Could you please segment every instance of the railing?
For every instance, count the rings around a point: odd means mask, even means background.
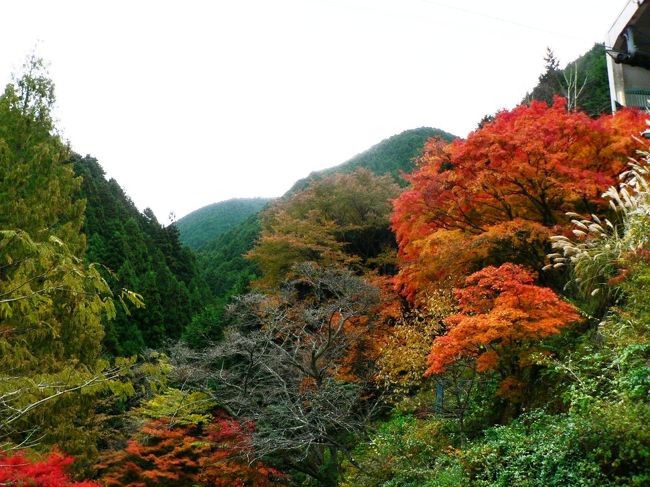
[[[625,106],[631,107],[650,108],[650,89],[632,89],[630,90],[625,90]]]

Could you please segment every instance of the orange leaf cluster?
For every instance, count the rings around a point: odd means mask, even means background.
[[[366,279],[379,290],[379,301],[372,311],[373,313],[372,319],[368,316],[355,317],[347,321],[344,327],[344,331],[349,341],[349,346],[346,352],[337,362],[334,376],[339,380],[350,382],[364,382],[368,377],[368,373],[374,369],[374,365],[381,355],[395,325],[402,316],[402,300],[393,289],[392,280],[388,277],[369,274]]]
[[[520,243],[529,237],[518,238],[516,227],[528,222],[528,233],[535,236],[527,253],[540,256],[540,243],[544,243],[543,227],[551,228],[568,223],[566,212],[594,212],[603,202],[601,195],[615,180],[635,150],[643,148],[643,144],[629,134],[643,130],[646,116],[639,111],[625,110],[595,120],[580,112],[566,112],[564,100],[558,98],[551,108],[541,102],[534,102],[497,115],[494,121],[471,133],[466,140],[457,140],[447,146],[436,140],[429,142],[419,163],[419,169],[408,178],[412,186],[395,200],[392,224],[399,243],[400,274],[396,278],[397,287],[412,301],[430,283],[452,275],[465,274],[489,264],[496,265],[512,259],[509,255],[496,256],[477,251],[481,246],[476,239],[482,235],[494,237],[499,233],[490,230],[507,222],[519,222],[506,230]],[[497,250],[508,247],[496,244]]]
[[[498,370],[505,376],[511,375],[523,362],[534,343],[543,338],[559,333],[563,327],[580,320],[580,316],[572,305],[561,300],[553,290],[534,285],[535,274],[518,265],[507,263],[497,267],[490,266],[471,275],[466,279],[464,288],[455,290],[459,312],[446,318],[447,333],[435,339],[428,360],[427,375],[444,372],[445,367],[461,358],[475,358],[478,371]]]

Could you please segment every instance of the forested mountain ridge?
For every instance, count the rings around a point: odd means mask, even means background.
[[[184,329],[190,322],[193,314],[200,309],[205,298],[205,287],[199,281],[194,254],[180,242],[178,230],[174,225],[163,227],[150,209],[140,212],[114,179],[107,180],[104,171],[95,158],[73,154],[72,160],[76,174],[82,178],[79,197],[86,200],[85,220],[83,230],[87,238],[87,260],[105,265],[104,276],[114,289],[128,288],[144,296],[145,308],[133,310],[127,315],[123,309],[118,308],[116,318],[105,325],[105,345],[107,350],[116,355],[128,355],[141,352],[146,348],[156,348],[166,340],[179,337]]]
[[[247,220],[208,243],[197,252],[197,263],[203,278],[207,283],[216,301],[223,303],[226,296],[235,295],[244,291],[252,279],[259,275],[257,265],[244,257],[253,247],[260,234],[259,215],[251,215]],[[364,168],[377,175],[389,174],[399,183],[403,184],[402,174],[410,172],[414,167],[414,161],[429,138],[439,137],[448,142],[455,139],[455,136],[439,129],[424,127],[405,131],[388,138],[349,160],[336,166],[314,173],[296,182],[283,198],[304,190],[315,182],[336,174],[348,173]]]
[[[419,154],[424,144],[428,139],[436,137],[448,142],[458,137],[440,129],[425,127],[413,129],[407,130],[383,140],[365,151],[338,165],[319,171],[312,172],[306,177],[297,181],[286,194],[291,194],[304,189],[312,182],[334,174],[351,172],[359,168],[366,168],[376,175],[391,174],[397,182],[403,185],[405,183],[401,175],[411,173],[415,168],[414,161]]]
[[[222,234],[241,223],[251,215],[259,211],[270,202],[271,198],[236,198],[211,204],[198,209],[176,220],[175,224],[179,231],[181,242],[196,251],[213,241]]]

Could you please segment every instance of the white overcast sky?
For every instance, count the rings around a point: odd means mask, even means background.
[[[7,82],[33,48],[48,61],[57,89],[59,126],[77,153],[95,155],[110,177],[115,177],[141,210],[150,206],[163,224],[171,210],[181,216],[204,205],[234,197],[278,196],[311,171],[339,164],[388,136],[413,128],[430,125],[465,137],[484,115],[515,106],[543,72],[545,48],[550,45],[563,65],[591,48],[594,42],[600,42],[627,0],[334,0],[92,1],[16,0],[0,2],[0,82]]]

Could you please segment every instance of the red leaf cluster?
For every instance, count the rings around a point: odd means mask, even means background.
[[[55,451],[39,459],[28,457],[25,451],[19,451],[14,454],[0,455],[0,485],[44,487],[101,487],[99,483],[90,481],[72,482],[65,470],[75,459]]]
[[[220,414],[204,429],[199,425],[176,425],[168,418],[149,421],[144,425],[135,439],[129,441],[126,449],[109,454],[98,468],[103,474],[102,481],[108,486],[144,487],[155,486],[183,486],[206,485],[221,487],[234,486],[245,486],[262,487],[284,485],[284,475],[260,462],[250,463],[240,455],[248,448],[251,425],[243,424],[225,414]]]

